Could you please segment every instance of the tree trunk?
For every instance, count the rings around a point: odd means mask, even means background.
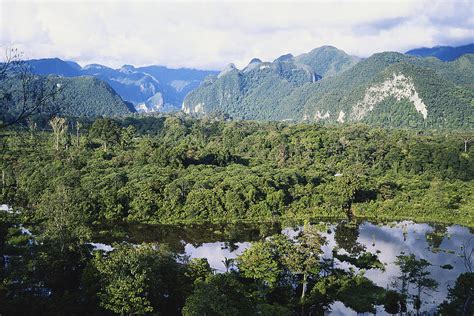
[[[300,301],[302,306],[301,311],[301,316],[303,316],[305,315],[305,311],[304,300],[307,287],[307,273],[303,273],[302,293],[301,296]]]
[[[421,303],[422,305],[421,300],[421,287],[418,287],[418,294],[416,298],[416,307],[415,305],[416,310],[416,314],[417,316],[420,315]]]
[[[307,287],[307,274],[305,273],[303,273],[303,279],[302,288],[301,301],[305,300],[304,299]]]
[[[471,294],[469,294],[463,306],[463,314],[461,315],[466,316],[469,314],[467,313],[471,302]]]

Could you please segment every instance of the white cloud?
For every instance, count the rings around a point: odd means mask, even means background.
[[[321,45],[333,45],[353,54],[367,56],[375,52],[390,50],[404,51],[414,47],[465,43],[474,41],[474,5],[472,1],[372,1],[254,2],[212,2],[196,1],[192,2],[82,1],[63,2],[55,1],[0,1],[0,46],[10,46],[14,44],[25,52],[29,58],[56,57],[76,60],[83,64],[95,62],[117,67],[125,63],[137,65],[161,64],[173,67],[221,68],[230,61],[242,68],[253,56],[269,61],[285,53],[301,54]]]

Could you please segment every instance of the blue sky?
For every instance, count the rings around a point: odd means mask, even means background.
[[[137,65],[158,64],[174,67],[191,67],[205,69],[220,69],[231,62],[242,68],[255,56],[263,60],[272,60],[281,55],[290,52],[296,55],[323,45],[332,45],[358,56],[367,56],[380,51],[405,51],[414,47],[444,45],[460,45],[474,42],[474,0],[446,1],[405,0],[391,1],[231,1],[210,2],[206,1],[77,1],[18,1],[0,0],[0,46],[4,48],[13,46],[22,50],[27,58],[56,57],[75,60],[82,64],[99,63],[114,67],[129,64]]]

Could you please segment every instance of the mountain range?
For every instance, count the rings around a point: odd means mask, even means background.
[[[335,124],[359,122],[386,127],[441,128],[474,128],[474,54],[470,54],[474,44],[461,47],[440,47],[415,49],[404,54],[393,52],[377,53],[367,58],[352,56],[332,46],[323,46],[301,55],[284,54],[272,61],[263,61],[255,57],[241,70],[231,63],[220,72],[182,68],[170,69],[163,66],[152,66],[138,67],[126,65],[116,69],[93,63],[82,68],[78,63],[54,58],[28,60],[27,63],[39,82],[47,86],[65,86],[56,101],[64,104],[61,114],[77,116],[109,116],[122,115],[134,112],[152,112],[181,111],[194,116],[222,114],[237,120],[316,122],[323,124]],[[18,83],[13,79],[2,83],[2,106],[15,109],[15,93],[10,93]]]
[[[199,87],[188,94],[184,100],[182,110],[188,114],[199,115],[217,113],[225,113],[236,119],[295,121],[308,121],[333,124],[337,123],[360,122],[387,127],[444,128],[474,128],[474,54],[465,54],[455,60],[446,62],[432,57],[425,58],[392,52],[378,53],[364,59],[349,55],[335,47],[324,46],[298,56],[286,54],[271,62],[264,62],[255,58],[244,68],[240,70],[231,64],[216,76],[207,77]]]
[[[465,45],[456,47],[448,46],[438,46],[430,48],[425,48],[427,47],[413,49],[406,52],[406,54],[415,56],[424,57],[435,57],[441,60],[446,61],[452,61],[460,57],[465,54],[474,54],[474,44]]]
[[[118,69],[114,69],[109,67],[98,64],[92,64],[82,67],[77,63],[73,61],[66,61],[56,58],[47,58],[27,61],[32,73],[39,75],[53,75],[65,77],[93,76],[108,83],[124,100],[133,104],[137,112],[157,112],[176,111],[180,109],[185,95],[197,87],[206,76],[219,73],[215,71],[198,70],[186,68],[172,69],[162,66],[154,66],[136,67],[129,65],[125,65]]]

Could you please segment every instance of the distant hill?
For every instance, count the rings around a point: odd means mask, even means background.
[[[379,53],[365,59],[350,56],[335,48],[326,46],[296,57],[287,55],[270,63],[265,63],[255,59],[241,71],[230,65],[217,76],[206,79],[200,87],[189,94],[183,102],[183,111],[195,115],[202,115],[214,113],[225,113],[236,119],[308,121],[333,124],[352,122],[362,122],[387,127],[446,128],[474,127],[474,55],[465,55],[453,62],[444,62],[434,58],[420,58],[392,52]]]
[[[21,81],[16,77],[11,77],[10,79],[2,81],[0,87],[0,106],[4,115],[11,115],[18,111],[22,103],[23,96],[27,96],[27,103],[33,102],[39,98],[45,99],[37,93],[39,91],[47,93],[53,91],[54,98],[46,98],[44,104],[46,108],[51,109],[57,114],[69,116],[114,116],[125,115],[135,111],[133,105],[124,101],[107,83],[96,78],[84,76],[78,77],[61,77],[54,75],[38,76],[28,85],[27,94],[21,87]],[[35,89],[35,87],[41,87],[41,89]]]
[[[425,48],[427,47],[413,49],[406,52],[406,54],[415,56],[424,57],[435,57],[441,60],[446,61],[452,61],[456,59],[465,54],[474,54],[474,43],[466,45],[457,47],[445,46],[438,46],[430,48]]]
[[[136,111],[131,103],[126,102],[113,90],[109,84],[96,78],[81,76],[83,77],[65,78],[59,78],[49,77],[48,79],[54,84],[64,85],[65,89],[56,97],[56,102],[66,105],[62,111],[63,115],[80,116],[112,116],[125,115]]]
[[[183,68],[177,69],[171,69],[161,66],[149,66],[136,68],[130,65],[125,65],[118,69],[115,69],[98,64],[93,64],[82,67],[74,61],[66,61],[56,58],[48,58],[27,61],[30,66],[33,73],[41,75],[56,75],[64,77],[93,76],[105,81],[125,100],[132,103],[137,110],[146,112],[163,111],[172,111],[180,109],[185,96],[188,92],[197,87],[206,76],[216,74],[216,71],[208,71]]]
[[[35,74],[42,75],[48,75],[52,74],[60,76],[68,77],[81,76],[80,68],[77,68],[78,64],[75,64],[70,62],[66,62],[58,58],[47,58],[45,59],[36,59],[27,61],[31,71]]]

